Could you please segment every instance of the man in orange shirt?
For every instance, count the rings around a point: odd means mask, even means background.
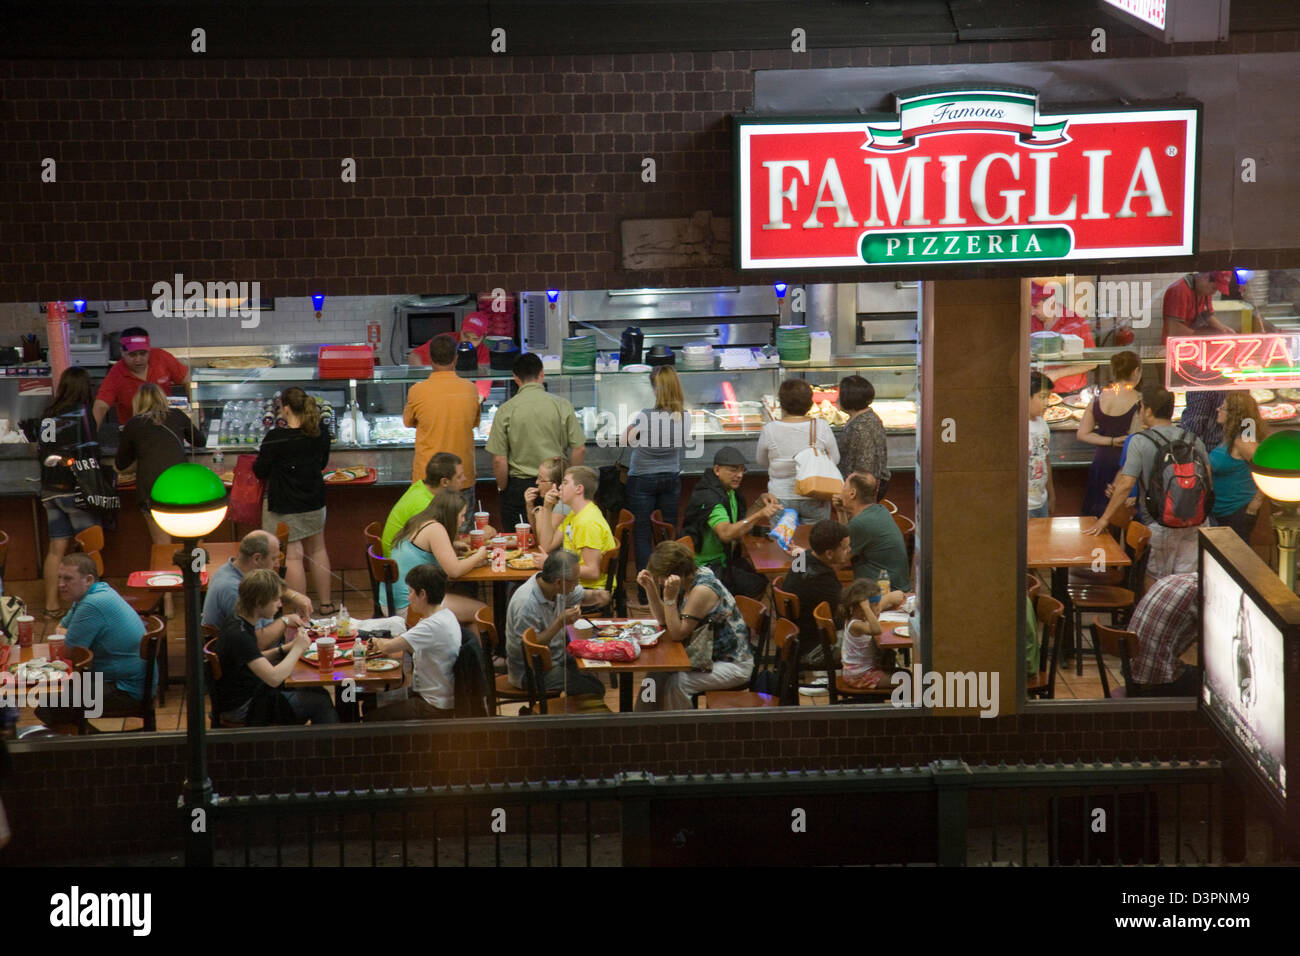
[[[471,521],[475,506],[475,450],[473,432],[480,422],[480,396],[473,383],[458,376],[455,371],[456,341],[446,334],[435,337],[430,344],[430,354],[433,370],[426,380],[411,387],[403,415],[405,425],[417,429],[411,481],[423,480],[427,462],[437,452],[448,452],[458,456],[463,464],[465,479],[460,490],[467,502],[467,521]]]

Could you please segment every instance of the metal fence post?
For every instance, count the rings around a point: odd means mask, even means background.
[[[937,793],[937,837],[938,861],[940,866],[962,866],[966,865],[967,843],[968,789],[970,784],[971,770],[964,760],[940,760],[929,763]]]

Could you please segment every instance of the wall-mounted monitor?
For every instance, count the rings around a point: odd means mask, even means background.
[[[1238,760],[1276,807],[1289,812],[1287,772],[1297,766],[1295,749],[1300,741],[1300,726],[1295,708],[1300,691],[1296,678],[1300,655],[1300,599],[1281,582],[1276,573],[1229,528],[1204,529],[1200,536],[1200,655],[1203,677],[1199,708]]]

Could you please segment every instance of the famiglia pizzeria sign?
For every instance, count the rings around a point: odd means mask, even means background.
[[[846,118],[736,117],[738,263],[742,269],[1139,258],[1194,254],[1200,106],[1133,106],[1040,113],[1036,91],[1018,87],[915,89],[896,94],[897,114]]]

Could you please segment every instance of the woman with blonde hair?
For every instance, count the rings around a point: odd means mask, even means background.
[[[185,413],[169,405],[167,397],[160,387],[152,383],[144,383],[136,391],[132,402],[133,416],[121,430],[115,464],[120,471],[135,466],[138,504],[145,517],[154,544],[168,543],[171,539],[155,522],[150,512],[150,495],[156,479],[169,468],[186,460],[186,441],[195,446],[199,439],[192,422]]]
[[[393,586],[396,608],[388,613],[400,612],[409,605],[406,575],[414,567],[425,564],[434,564],[444,572],[450,582],[489,562],[487,547],[481,547],[462,557],[457,556],[454,544],[458,530],[463,524],[467,508],[464,497],[454,489],[442,489],[425,509],[408,520],[393,539],[391,555],[398,565],[398,580]],[[448,592],[441,602],[442,606],[451,610],[460,622],[473,630],[476,612],[485,606],[482,602],[464,595]],[[381,602],[386,604],[386,588],[380,588]]]
[[[632,421],[625,433],[625,444],[633,449],[630,460],[626,490],[627,503],[636,520],[634,527],[634,546],[637,571],[644,569],[650,555],[652,539],[651,516],[654,511],[660,511],[664,520],[675,527],[678,522],[681,489],[682,449],[690,444],[691,414],[686,410],[680,379],[672,366],[659,366],[649,374],[655,397],[655,407],[643,409]],[[646,607],[647,595],[639,588],[639,604]]]
[[[281,522],[289,527],[285,580],[292,590],[307,594],[305,563],[310,564],[317,608],[322,615],[330,616],[338,610],[331,598],[331,570],[323,534],[326,514],[323,470],[328,463],[330,452],[330,435],[322,426],[320,409],[316,400],[296,386],[283,391],[281,413],[286,425],[273,427],[264,438],[253,466],[254,475],[269,482],[263,512],[263,529],[273,534]]]
[[[1223,428],[1224,442],[1212,450],[1209,455],[1215,498],[1212,513],[1215,525],[1232,527],[1243,540],[1249,543],[1264,498],[1252,478],[1250,465],[1258,445],[1268,434],[1255,399],[1246,391],[1230,391],[1217,411],[1216,420]]]

